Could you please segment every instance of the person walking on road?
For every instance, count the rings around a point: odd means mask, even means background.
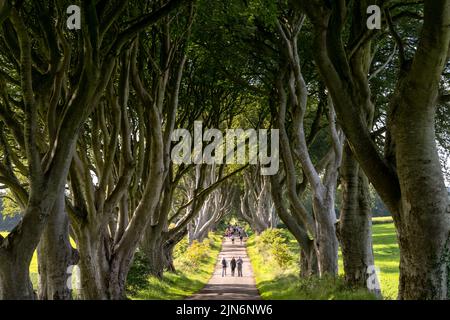
[[[242,231],[239,235],[241,245],[243,242],[243,236]]]
[[[225,258],[224,256],[221,263],[222,263],[222,277],[226,276],[227,262]]]
[[[237,264],[236,259],[233,257],[230,263],[231,270],[231,274],[234,278],[235,274],[236,264]]]
[[[242,271],[243,261],[241,257],[239,257],[236,263],[237,263],[238,277],[242,277],[243,276]]]

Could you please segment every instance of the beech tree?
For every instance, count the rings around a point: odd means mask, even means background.
[[[249,223],[249,224],[256,233],[260,233],[270,228],[276,228],[279,220],[272,199],[270,188],[270,180],[267,176],[262,176],[258,167],[251,167],[243,173],[244,185],[244,193],[241,197],[240,202],[240,212],[243,219]]]
[[[351,9],[346,1],[334,2],[329,6],[317,1],[298,1],[299,6],[308,16],[315,29],[314,45],[316,52],[316,62],[334,102],[339,119],[354,155],[393,215],[397,230],[400,249],[400,276],[399,299],[448,299],[448,251],[449,231],[448,198],[435,140],[435,112],[440,79],[449,54],[450,31],[447,24],[450,19],[450,2],[445,0],[433,1],[424,1],[424,21],[417,49],[411,59],[404,56],[404,51],[400,55],[401,62],[395,91],[391,98],[387,118],[385,150],[383,154],[378,151],[371,136],[364,110],[371,108],[370,90],[362,61],[355,57],[368,46],[362,34],[356,43],[346,45],[343,34],[349,12],[353,12],[353,22],[362,25],[366,18],[362,11]],[[404,46],[395,31],[395,27],[390,28],[400,48]],[[384,7],[388,13],[392,1],[386,1]],[[365,8],[368,3],[363,1],[360,8]]]
[[[302,16],[294,16],[286,23],[277,22],[277,27],[283,43],[285,56],[288,62],[287,66],[281,65],[281,76],[277,82],[279,105],[279,112],[278,121],[281,133],[281,148],[286,171],[287,188],[292,207],[298,211],[306,229],[316,240],[319,270],[321,276],[327,273],[336,275],[338,270],[337,260],[338,256],[338,244],[335,227],[336,221],[335,204],[335,194],[339,168],[341,163],[343,136],[336,124],[333,104],[329,102],[327,107],[331,141],[332,147],[323,160],[324,174],[322,180],[319,175],[319,171],[313,163],[308,149],[307,136],[304,126],[304,122],[309,96],[306,83],[301,70],[301,62],[297,43],[304,19]],[[309,214],[299,200],[297,192],[294,162],[297,158],[300,163],[304,176],[310,185],[312,192],[314,217]],[[287,106],[291,107],[293,116],[292,123],[293,127],[292,134],[294,141],[290,144],[285,125]],[[288,84],[289,96],[287,95],[285,87],[286,81]]]
[[[167,156],[168,173],[164,181],[164,188],[155,218],[146,230],[140,246],[148,260],[151,275],[161,278],[165,270],[173,270],[172,253],[174,247],[188,231],[194,220],[204,216],[205,207],[218,188],[222,188],[227,181],[244,169],[246,165],[228,170],[225,165],[185,163],[180,165],[173,163],[172,159]],[[207,64],[212,61],[205,57],[201,49],[190,48],[186,66],[185,76],[181,82],[179,99],[181,107],[178,113],[173,118],[175,128],[181,128],[194,131],[195,121],[202,121],[203,127],[216,128],[230,125],[236,113],[237,108],[245,99],[242,94],[242,90],[231,91],[229,84],[218,77],[216,69]],[[198,231],[200,238],[208,229],[208,225],[201,225]],[[203,155],[205,138],[202,132],[201,150]],[[171,145],[167,154],[171,154]],[[195,28],[192,33],[199,32]],[[192,155],[192,161],[197,155]],[[186,192],[180,192],[181,188]]]
[[[119,54],[124,46],[140,31],[159,20],[183,1],[170,1],[151,13],[139,15],[138,19],[124,27],[119,20],[129,1],[125,1],[98,6],[92,1],[86,2],[83,7],[81,32],[69,41],[63,24],[66,1],[57,1],[46,6],[40,3],[19,3],[14,6],[8,1],[1,3],[2,43],[4,62],[2,68],[13,70],[17,78],[11,79],[17,84],[21,94],[19,100],[13,100],[17,111],[3,117],[7,125],[16,137],[19,144],[25,151],[27,163],[28,190],[20,190],[22,199],[26,204],[20,224],[5,238],[0,238],[0,297],[12,299],[34,299],[34,294],[29,277],[28,269],[33,253],[39,242],[57,198],[63,191],[81,127],[91,112],[98,104],[109,81]],[[23,117],[23,123],[17,117]]]
[[[231,212],[234,201],[238,191],[233,186],[232,182],[226,181],[216,189],[207,197],[198,213],[187,226],[188,234],[187,233],[189,244],[196,240],[200,242],[204,240],[213,229],[217,226],[219,222]],[[213,167],[209,169],[209,173],[205,180],[210,182],[205,182],[210,185],[217,181],[216,172],[215,168]]]
[[[0,236],[0,299],[71,299],[73,292],[67,285],[71,270],[76,264],[80,271],[79,299],[126,299],[126,279],[136,252],[144,255],[151,276],[162,278],[165,272],[174,272],[173,249],[183,239],[202,241],[228,214],[243,218],[257,234],[278,226],[280,219],[300,245],[300,277],[338,275],[338,249],[341,249],[345,279],[352,288],[367,288],[370,267],[375,265],[372,243],[371,191],[373,186],[393,216],[400,249],[399,299],[449,299],[450,209],[447,190],[449,141],[450,0],[297,1],[245,0],[84,1],[81,6],[80,29],[67,26],[69,0],[33,1],[0,0],[0,197],[15,203],[20,211],[20,223],[6,236]],[[227,163],[229,154],[224,154],[222,163],[211,163],[202,154],[219,138],[201,134],[201,141],[190,141],[189,162],[179,163],[172,158],[178,128],[192,133],[200,120],[204,128],[223,130],[228,128],[279,129],[280,142],[280,170],[273,176],[261,176],[263,166],[248,159],[238,165]],[[371,30],[367,25],[367,7],[376,4],[382,9],[381,30]],[[37,296],[30,280],[29,265],[37,249],[39,274]],[[233,152],[240,146],[233,140]]]
[[[222,35],[219,27],[217,31],[222,40],[218,43],[209,44],[210,49],[216,54],[224,56],[225,61],[239,59],[243,65],[245,77],[233,69],[234,62],[229,62],[230,67],[224,72],[230,79],[253,90],[256,94],[265,98],[266,107],[272,114],[271,124],[280,130],[280,145],[281,157],[285,167],[283,179],[277,178],[271,179],[272,191],[276,209],[281,218],[300,243],[304,258],[310,261],[302,263],[305,267],[309,265],[304,274],[314,273],[317,269],[318,254],[317,241],[321,241],[321,262],[323,273],[337,274],[337,261],[338,243],[335,230],[336,218],[334,208],[334,197],[341,158],[343,137],[334,124],[334,113],[326,100],[324,107],[318,108],[312,130],[307,132],[305,117],[309,112],[307,83],[301,70],[300,49],[297,44],[304,21],[302,16],[291,12],[287,6],[271,1],[248,4],[237,1],[223,10],[230,18],[226,16],[222,18],[228,28],[227,33]],[[333,148],[321,159],[313,159],[308,149],[316,136],[324,128],[320,124],[320,120],[328,115]],[[303,192],[310,183],[313,190],[314,214],[305,207],[302,192],[298,190],[299,183]],[[233,52],[221,47],[219,51],[215,46],[227,41],[231,34],[236,44]],[[241,18],[246,14],[255,18],[239,20],[239,27],[230,24],[235,21],[234,14]],[[281,187],[286,184],[288,199],[284,198]],[[211,27],[206,22],[205,30]],[[322,181],[321,172],[326,172]],[[245,61],[252,61],[246,66]],[[289,205],[282,203],[289,200]]]
[[[80,254],[81,290],[82,297],[88,299],[120,299],[125,297],[125,282],[133,256],[148,225],[157,219],[165,180],[169,170],[170,139],[178,106],[178,96],[186,55],[187,40],[193,16],[192,6],[174,13],[178,15],[187,10],[186,18],[181,21],[188,31],[175,38],[168,17],[164,17],[153,29],[153,39],[142,38],[134,41],[134,47],[129,51],[124,53],[120,69],[117,93],[112,80],[109,84],[105,103],[92,118],[92,123],[88,136],[91,141],[89,145],[82,139],[79,143],[79,151],[74,160],[70,178],[73,196],[73,216],[72,223],[76,240]],[[148,66],[147,72],[152,75],[153,88],[145,89],[142,75],[144,64]],[[148,39],[151,50],[158,55],[160,64],[144,53],[143,45]],[[136,95],[129,101],[131,85]],[[86,150],[92,150],[92,157],[86,156]],[[107,110],[111,110],[112,118],[107,115]],[[90,173],[95,167],[95,174]]]

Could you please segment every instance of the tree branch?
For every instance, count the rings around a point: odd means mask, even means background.
[[[397,32],[394,25],[389,9],[385,9],[385,13],[390,32],[394,39],[397,45],[399,52],[400,66],[404,67],[406,59],[404,46],[402,40],[400,36]]]
[[[159,9],[144,16],[134,23],[119,35],[112,47],[111,52],[113,55],[117,54],[124,45],[133,38],[140,32],[146,28],[150,26],[169,14],[183,4],[193,0],[170,0]]]

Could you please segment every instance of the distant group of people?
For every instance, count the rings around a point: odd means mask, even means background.
[[[239,226],[234,226],[230,225],[226,228],[225,233],[225,237],[229,238],[234,245],[236,237],[238,237],[240,241],[241,245],[243,243],[243,239],[245,234],[245,232],[243,228]]]
[[[243,243],[243,239],[246,234],[243,228],[237,225],[228,225],[225,231],[225,237],[230,239],[233,245],[235,242],[235,238],[239,238],[241,244]],[[231,276],[235,277],[236,268],[237,270],[237,277],[243,277],[242,269],[243,265],[243,261],[241,257],[239,257],[236,260],[233,256],[229,263],[231,271]],[[225,277],[227,274],[228,261],[224,256],[221,261],[222,267],[222,277]]]
[[[243,261],[241,257],[238,257],[237,261],[233,256],[230,262],[231,274],[234,278],[236,267],[237,269],[238,275],[236,276],[241,277],[243,276],[242,269],[243,265]],[[224,277],[227,275],[227,271],[228,263],[225,257],[223,257],[222,260],[222,277]]]

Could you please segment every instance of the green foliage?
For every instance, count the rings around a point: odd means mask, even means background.
[[[276,238],[281,238],[285,240],[287,240],[285,237],[285,232],[284,234],[283,230],[277,229],[268,229],[259,235],[259,241],[265,246],[270,246],[272,242],[274,242]]]
[[[7,188],[1,195],[1,212],[4,217],[13,217],[21,213],[21,209],[19,205],[16,200],[16,198],[14,194],[11,190],[12,189]],[[27,178],[20,174],[21,173],[16,173],[16,176],[20,183],[25,184],[27,183]]]
[[[273,260],[277,266],[283,269],[294,263],[294,255],[292,254],[288,244],[289,240],[284,232],[280,229],[268,229],[262,233],[258,237],[257,248],[259,253],[267,260]]]
[[[211,243],[209,239],[205,239],[203,242],[199,242],[195,239],[192,244],[185,250],[184,254],[180,255],[177,260],[177,264],[181,266],[184,270],[197,271],[200,267],[207,259],[209,255],[209,251],[211,248]]]
[[[127,292],[129,298],[139,300],[169,300],[182,299],[193,294],[201,289],[207,283],[213,272],[220,249],[222,239],[220,235],[210,233],[207,239],[200,243],[195,241],[190,247],[186,238],[179,242],[174,249],[174,264],[177,271],[175,273],[165,272],[162,280],[149,275],[148,264],[144,255],[139,252],[136,255],[127,279]]]
[[[248,6],[252,15],[262,21],[269,26],[274,27],[280,11],[280,3],[286,3],[286,1],[261,0],[256,1],[250,1]]]
[[[290,253],[289,248],[287,244],[283,242],[282,243],[278,237],[275,242],[273,244],[271,249],[271,253],[273,256],[278,265],[282,268],[286,268],[289,264],[293,262],[293,255]]]
[[[15,216],[20,213],[21,209],[17,203],[14,199],[10,190],[8,189],[5,196],[3,197],[2,198],[2,207],[3,205],[2,211],[2,215],[11,217]]]
[[[189,247],[189,243],[187,237],[184,237],[175,247],[173,253],[173,258],[176,260],[180,258],[185,254]]]
[[[147,285],[147,280],[149,276],[150,272],[149,265],[147,258],[142,251],[139,250],[135,253],[132,265],[128,274],[127,281],[127,289],[128,293],[132,295],[136,294],[141,290],[145,289]]]

